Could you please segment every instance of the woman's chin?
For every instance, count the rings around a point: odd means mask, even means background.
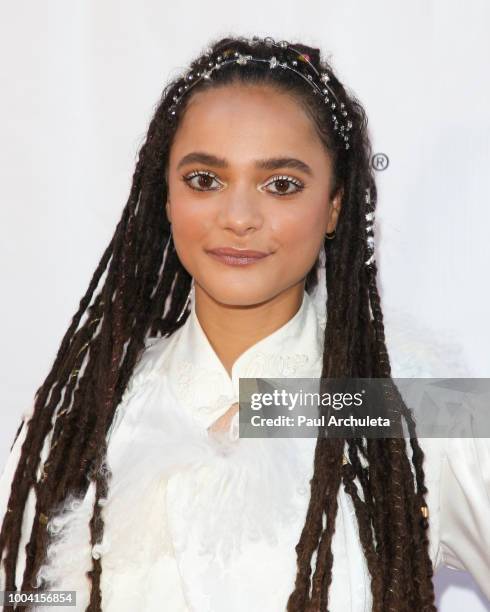
[[[257,306],[273,299],[278,292],[271,291],[270,287],[255,290],[248,285],[242,286],[228,286],[212,292],[208,292],[212,299],[221,304],[226,306],[241,307],[250,307]]]

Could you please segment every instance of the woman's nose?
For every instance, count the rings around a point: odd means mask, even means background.
[[[222,202],[222,207],[220,211],[221,224],[223,228],[231,229],[238,234],[248,231],[252,228],[257,229],[261,227],[263,223],[263,211],[261,208],[261,195],[256,189],[242,186],[231,190],[228,192]]]

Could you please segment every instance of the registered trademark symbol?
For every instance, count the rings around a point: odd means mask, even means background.
[[[377,153],[372,156],[372,158],[371,163],[373,168],[378,171],[382,171],[386,169],[388,167],[389,163],[389,159],[387,155],[383,153]]]

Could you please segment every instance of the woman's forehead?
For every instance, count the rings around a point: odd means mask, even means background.
[[[208,150],[212,148],[223,157],[232,158],[262,158],[280,155],[313,155],[317,153],[326,154],[311,119],[305,112],[300,103],[290,95],[269,86],[257,85],[238,85],[234,84],[212,88],[198,92],[190,99],[174,139],[172,151],[174,157],[184,155],[193,150]]]
[[[190,99],[182,120],[181,126],[187,122],[201,121],[207,118],[214,121],[235,120],[238,116],[241,120],[240,123],[249,122],[257,124],[284,125],[284,119],[293,120],[296,125],[304,123],[306,127],[311,122],[298,100],[289,94],[267,85],[237,84],[230,84],[207,89],[203,91],[196,92]]]

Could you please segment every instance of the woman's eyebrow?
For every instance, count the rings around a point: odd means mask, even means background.
[[[304,162],[296,158],[286,157],[275,157],[266,159],[256,160],[255,167],[260,169],[273,170],[286,167],[299,170],[310,176],[313,176],[313,172],[310,166]],[[203,152],[191,152],[183,157],[177,165],[177,170],[183,166],[190,163],[200,163],[221,168],[228,168],[229,165],[226,159],[217,157],[217,156]]]

